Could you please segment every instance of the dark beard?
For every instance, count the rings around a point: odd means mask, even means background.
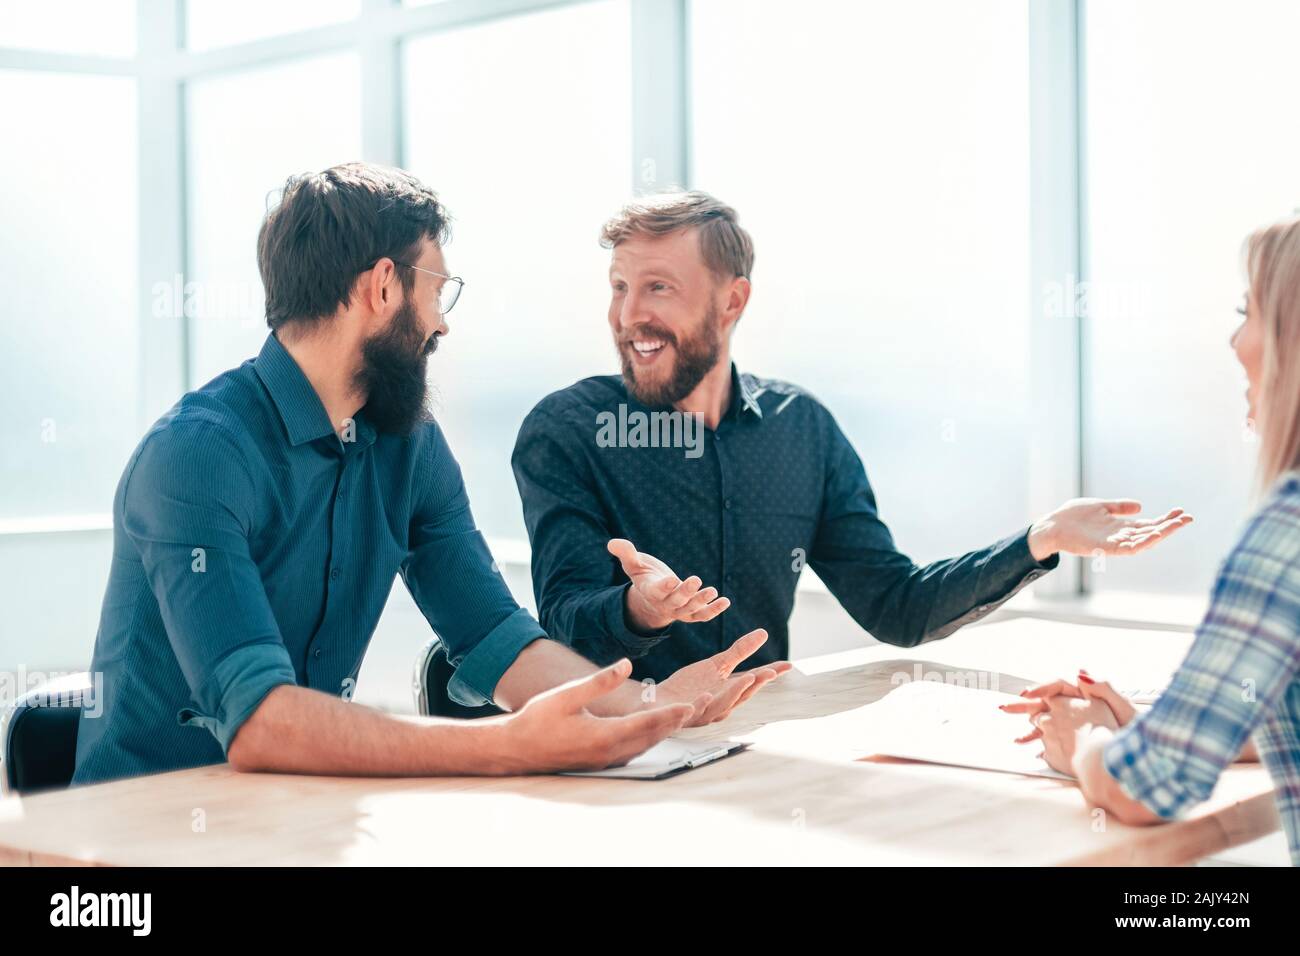
[[[652,337],[669,342],[675,349],[675,362],[672,374],[662,385],[650,386],[636,382],[636,366],[628,353],[631,340],[638,336],[633,332],[619,339],[619,353],[625,386],[630,394],[643,404],[651,408],[672,406],[690,394],[717,363],[721,352],[720,322],[716,306],[711,304],[699,331],[691,337],[679,340],[670,333],[657,331]]]
[[[420,424],[433,420],[428,398],[427,359],[437,348],[438,336],[434,335],[423,343],[414,309],[407,301],[395,315],[388,328],[365,342],[362,349],[362,365],[354,377],[354,386],[367,396],[364,411],[369,422],[380,432],[408,435]]]

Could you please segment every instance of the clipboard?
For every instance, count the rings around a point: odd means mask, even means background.
[[[732,741],[692,741],[669,737],[623,766],[595,771],[567,771],[560,774],[566,776],[640,780],[658,780],[677,775],[727,757],[747,749],[748,743]]]

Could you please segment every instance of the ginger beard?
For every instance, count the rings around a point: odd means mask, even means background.
[[[665,329],[647,325],[617,336],[616,341],[626,388],[638,401],[649,407],[671,406],[690,395],[719,360],[722,344],[717,306],[711,303],[697,331],[688,337],[679,337]],[[634,348],[633,342],[658,342],[663,346],[651,354],[642,354]]]

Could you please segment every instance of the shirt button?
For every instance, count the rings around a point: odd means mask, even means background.
[[[340,575],[340,571],[337,567],[330,570],[330,580],[337,580]]]
[[[730,510],[732,506],[732,500],[729,498],[724,500],[724,509]]]
[[[316,659],[320,659],[322,655],[322,651],[320,648],[316,648],[313,655]]]

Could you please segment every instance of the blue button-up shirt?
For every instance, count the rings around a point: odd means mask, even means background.
[[[116,491],[112,564],[91,668],[103,677],[103,714],[80,718],[74,784],[220,762],[238,729],[276,685],[294,684],[350,699],[367,646],[398,573],[458,667],[448,692],[469,706],[491,702],[497,681],[527,644],[546,635],[533,618],[514,601],[475,525],[458,465],[436,423],[423,424],[410,436],[377,433],[361,413],[338,435],[312,385],[272,334],[257,357],[185,396],[151,428],[131,457]]]
[[[987,548],[921,566],[899,551],[882,519],[860,458],[827,409],[797,386],[738,373],[733,365],[730,407],[715,431],[699,427],[668,409],[650,409],[630,396],[620,376],[592,377],[545,398],[528,416],[518,436],[512,460],[532,546],[532,573],[541,619],[549,634],[600,664],[631,656],[636,679],[664,680],[677,669],[715,653],[755,627],[767,628],[770,640],[743,665],[749,668],[789,656],[787,626],[802,568],[811,567],[855,620],[880,641],[905,647],[943,637],[986,614],[1059,563],[1057,555],[1040,564],[1031,556],[1025,529]],[[731,608],[710,622],[674,624],[658,633],[642,634],[628,628],[623,605],[629,581],[605,547],[611,537],[622,537],[668,564],[679,576],[696,575],[731,599]]]

